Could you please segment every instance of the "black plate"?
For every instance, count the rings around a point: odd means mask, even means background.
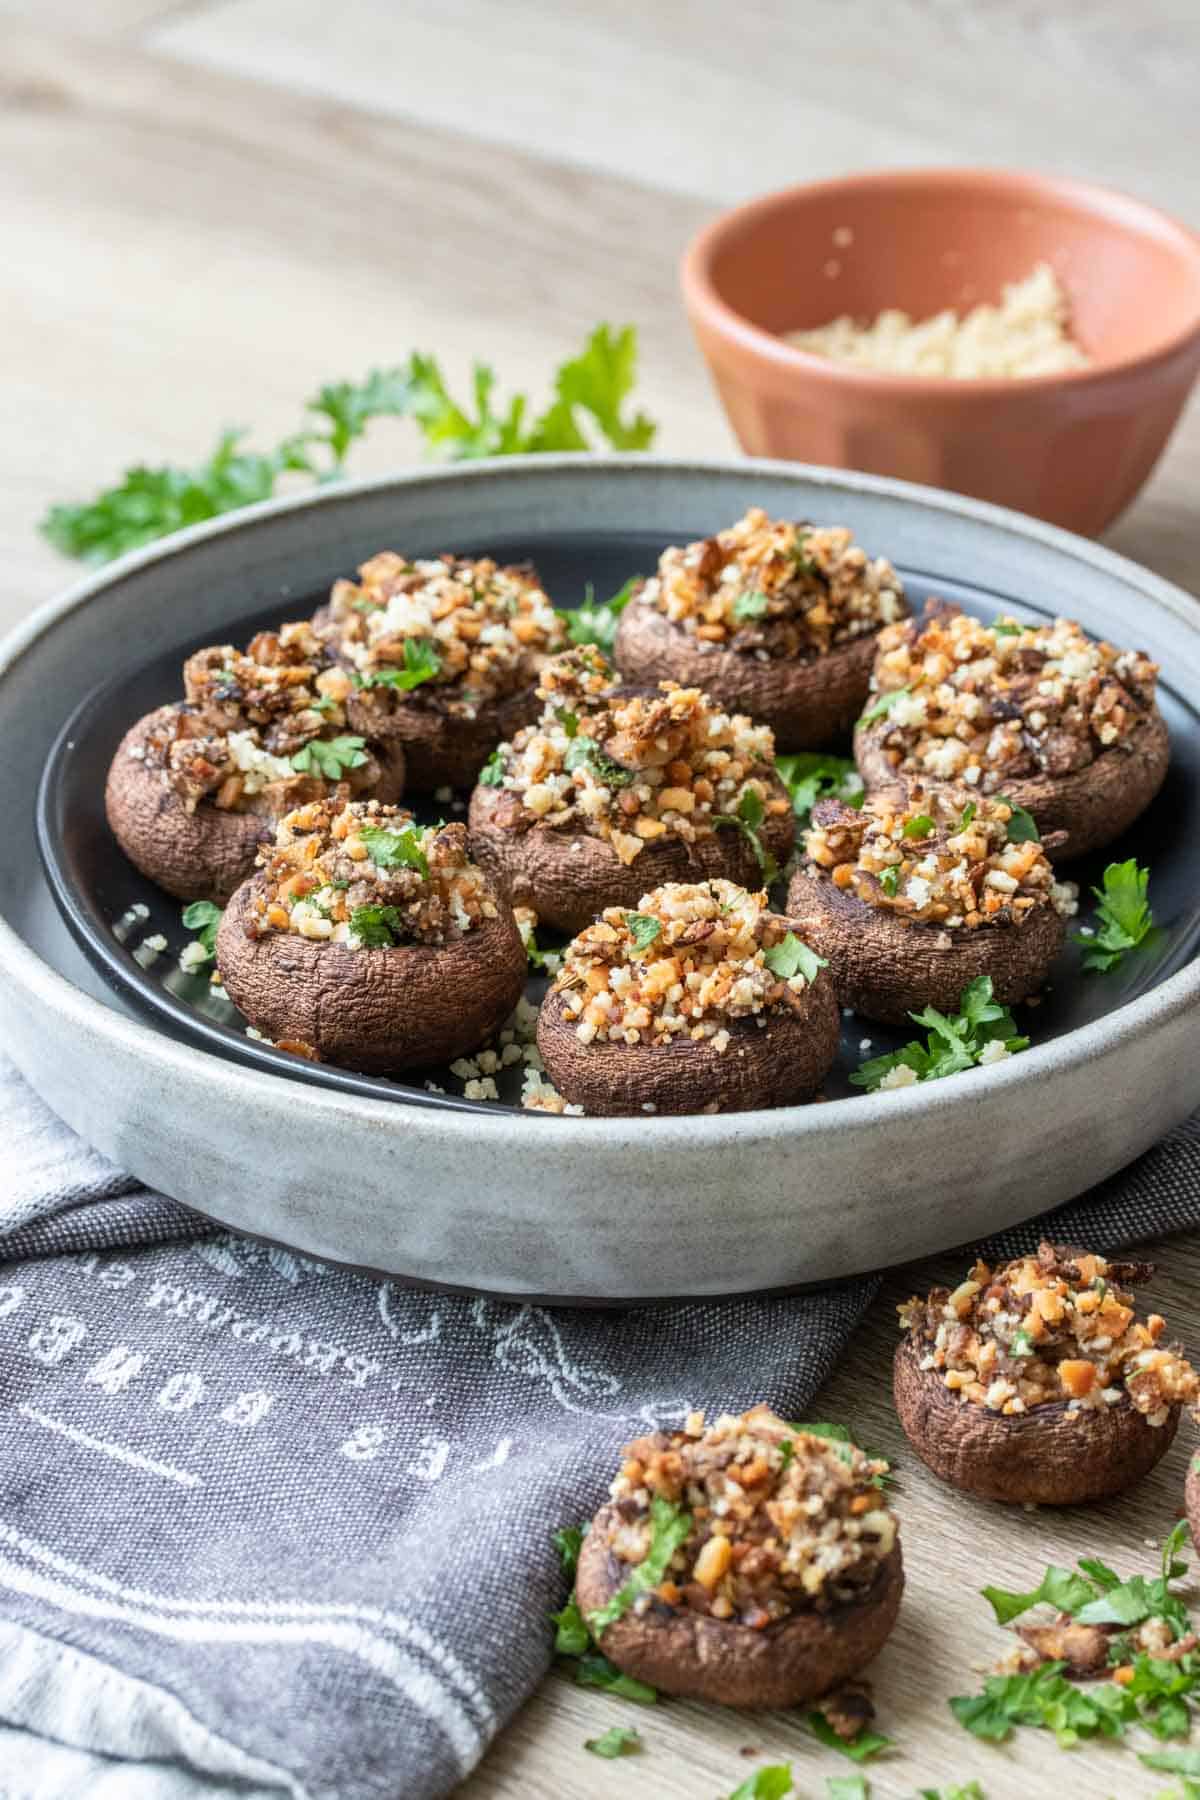
[[[106,827],[103,798],[106,771],[120,739],[134,719],[179,695],[181,662],[207,641],[182,634],[175,649],[98,690],[80,706],[54,742],[36,799],[38,843],[49,883],[69,929],[100,973],[147,1017],[217,1054],[257,1068],[371,1098],[468,1111],[518,1103],[522,1072],[519,1065],[497,1075],[501,1102],[465,1100],[458,1079],[445,1070],[430,1070],[428,1079],[448,1092],[305,1061],[245,1036],[245,1022],[226,998],[210,989],[206,974],[188,976],[179,970],[177,956],[191,935],[182,927],[179,904],[151,884],[125,859]],[[1159,798],[1118,845],[1069,869],[1085,896],[1109,860],[1133,856],[1152,870],[1151,898],[1160,930],[1116,971],[1100,976],[1081,973],[1078,950],[1068,945],[1058,960],[1039,1006],[1020,1009],[1022,1027],[1038,1042],[1060,1036],[1114,1010],[1162,982],[1194,956],[1200,936],[1200,889],[1193,846],[1200,841],[1200,716],[1171,688],[1168,671],[1159,696],[1174,744],[1171,769]],[[574,534],[464,548],[464,554],[492,554],[502,561],[533,560],[558,605],[576,605],[590,581],[599,594],[614,592],[631,573],[652,567],[663,544],[634,534],[617,550],[609,537]],[[989,592],[937,571],[900,570],[914,605],[933,592],[986,619],[1008,610],[1040,621],[1054,612],[1022,596]],[[839,1058],[824,1087],[832,1100],[855,1095],[847,1078],[865,1057],[896,1048],[911,1034],[851,1017],[844,1019]],[[232,625],[225,636],[244,642],[257,630],[313,611],[327,596],[315,593]],[[156,933],[166,937],[169,949],[147,964],[137,960],[138,945]],[[122,923],[138,902],[148,907],[148,919],[127,931]],[[452,817],[464,816],[466,795],[440,811]],[[538,1001],[545,981],[531,976],[529,997]]]

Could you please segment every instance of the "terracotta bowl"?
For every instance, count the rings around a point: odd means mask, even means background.
[[[1023,510],[1085,534],[1097,534],[1131,502],[1159,458],[1200,369],[1200,237],[1149,205],[1095,185],[1019,172],[944,169],[880,172],[791,188],[724,213],[701,233],[686,253],[681,276],[689,316],[732,426],[746,452],[874,472],[943,487]],[[1021,379],[955,380],[850,369],[787,345],[778,334],[817,326],[845,313],[868,320],[889,306],[919,317],[999,299],[1004,284],[1024,277],[1043,260],[1054,269],[1070,300],[1073,335],[1093,360],[1089,369]]]

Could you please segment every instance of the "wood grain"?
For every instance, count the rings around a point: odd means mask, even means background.
[[[661,421],[664,452],[724,455],[734,447],[684,327],[674,285],[677,256],[695,226],[724,199],[789,180],[883,162],[1031,162],[1128,185],[1200,222],[1194,98],[1200,66],[1200,15],[1191,0],[1065,0],[989,5],[983,0],[744,1],[659,0],[650,8],[602,9],[579,0],[448,0],[423,8],[366,0],[0,0],[0,203],[6,230],[0,314],[9,431],[0,436],[0,627],[18,618],[77,573],[38,539],[35,522],[51,501],[85,495],[134,459],[197,460],[225,423],[247,423],[262,444],[294,428],[305,392],[427,346],[460,378],[475,354],[494,362],[504,384],[541,390],[551,367],[599,318],[636,321],[642,337],[641,402]],[[902,1444],[888,1394],[896,1299],[960,1267],[954,1258],[891,1278],[817,1409],[897,1458],[909,1591],[897,1635],[876,1670],[881,1722],[899,1748],[869,1771],[876,1798],[978,1777],[990,1800],[1089,1793],[1152,1796],[1164,1786],[1126,1750],[1080,1749],[1065,1758],[1040,1734],[983,1747],[952,1724],[946,1697],[973,1688],[1005,1642],[977,1591],[985,1580],[1019,1588],[1050,1561],[1097,1553],[1124,1570],[1146,1569],[1179,1508],[1192,1428],[1134,1496],[1084,1513],[1029,1514],[971,1503],[941,1489]],[[680,1702],[641,1713],[551,1676],[462,1791],[474,1800],[706,1799],[729,1791],[763,1760],[794,1760],[799,1793],[812,1797],[850,1766],[818,1748],[797,1718],[743,1718]],[[1194,403],[1156,477],[1110,541],[1183,585],[1199,588],[1200,403]],[[1190,1348],[1200,1352],[1200,1232],[1161,1245],[1155,1298]],[[640,1758],[606,1764],[582,1745],[613,1721],[638,1723],[647,1742]],[[418,454],[407,428],[382,425],[355,466],[382,470]]]

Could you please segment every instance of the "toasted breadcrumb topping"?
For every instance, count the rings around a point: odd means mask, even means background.
[[[1079,910],[1076,885],[1057,880],[1040,841],[1009,841],[1013,810],[1008,803],[963,789],[925,791],[918,785],[910,789],[906,803],[899,808],[884,797],[868,798],[859,811],[833,798],[817,803],[804,844],[810,867],[827,872],[836,887],[904,922],[975,930],[983,925],[1020,926],[1037,910],[1051,907],[1065,918]]]
[[[907,612],[901,581],[887,558],[870,558],[846,528],[771,520],[761,508],[751,508],[737,523],[709,538],[663,551],[656,574],[645,582],[633,603],[653,606],[705,644],[729,647],[763,659],[812,658],[903,617]]]
[[[470,719],[481,702],[501,698],[533,684],[543,657],[566,646],[565,628],[531,568],[499,566],[489,558],[475,560],[450,556],[414,562],[393,552],[381,552],[359,567],[359,583],[339,579],[333,586],[324,633],[363,680],[386,670],[403,669],[412,653],[405,645],[419,645],[437,661],[436,672],[412,690],[416,698],[435,691],[441,705]],[[390,689],[372,687],[369,692],[382,704],[387,704]]]
[[[331,664],[327,651],[307,620],[259,633],[242,652],[232,645],[211,646],[195,653],[184,665],[185,703],[128,753],[160,773],[190,813],[204,800],[224,811],[275,815],[331,791],[346,798],[369,791],[380,780],[380,766],[359,738],[347,750],[340,779],[332,782],[314,770],[295,770],[292,759],[310,743],[335,739],[346,733],[345,701],[352,688],[347,673]]]
[[[621,1562],[634,1568],[645,1559],[651,1544],[651,1502],[664,1499],[687,1513],[692,1525],[660,1584],[638,1595],[633,1612],[645,1611],[657,1602],[760,1629],[799,1610],[821,1610],[865,1597],[897,1540],[897,1523],[874,1479],[887,1465],[872,1461],[853,1445],[810,1435],[760,1405],[741,1415],[722,1415],[709,1427],[702,1412],[691,1413],[681,1432],[655,1431],[627,1445],[620,1471],[610,1487],[616,1514],[607,1547]]]
[[[559,993],[580,1041],[666,1044],[675,1039],[709,1040],[723,1053],[731,1044],[730,1024],[789,1007],[801,1011],[808,979],[801,971],[783,978],[769,966],[767,956],[785,941],[792,929],[788,920],[767,910],[766,892],[751,893],[724,879],[698,884],[667,884],[642,896],[635,912],[612,907],[570,942],[551,992]]]
[[[1116,1261],[1042,1241],[1037,1253],[993,1267],[979,1260],[957,1289],[936,1288],[924,1299],[914,1297],[898,1309],[902,1328],[909,1332],[923,1369],[941,1374],[946,1386],[967,1402],[1010,1416],[1052,1402],[1066,1402],[1069,1411],[1098,1410],[1128,1398],[1153,1427],[1165,1424],[1173,1407],[1200,1399],[1200,1379],[1178,1349],[1160,1344],[1166,1322],[1156,1313],[1139,1322],[1131,1289],[1151,1278],[1153,1265]]]
[[[1005,616],[988,625],[943,603],[932,602],[923,618],[892,627],[881,634],[873,679],[874,696],[864,718],[882,704],[889,708],[877,724],[871,722],[893,767],[933,780],[962,782],[985,793],[999,792],[1014,779],[1040,775],[1063,776],[1087,767],[1106,750],[1124,748],[1154,707],[1157,666],[1143,654],[1088,639],[1076,622],[1060,618],[1049,625],[1029,626]]]
[[[315,801],[286,815],[278,824],[275,844],[259,851],[262,878],[254,897],[246,934],[255,938],[282,931],[356,950],[403,944],[441,944],[458,939],[498,912],[486,875],[470,861],[466,829],[462,824],[419,826],[410,813],[396,806],[357,802],[342,807]]]
[[[541,825],[550,829],[570,827],[609,842],[622,864],[631,865],[647,844],[667,834],[691,843],[734,819],[748,786],[754,787],[767,815],[789,816],[792,804],[774,773],[774,738],[770,727],[719,710],[700,690],[664,681],[655,695],[629,694],[614,686],[611,668],[597,649],[576,649],[554,659],[544,668],[538,692],[546,704],[539,720],[500,746],[483,779],[504,793],[494,815],[499,827],[517,832]]]

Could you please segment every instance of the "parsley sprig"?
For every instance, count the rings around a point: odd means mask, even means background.
[[[650,1509],[650,1544],[646,1556],[633,1567],[628,1578],[603,1606],[587,1615],[587,1623],[594,1637],[598,1639],[604,1630],[623,1616],[642,1592],[658,1586],[664,1579],[673,1557],[686,1540],[692,1524],[691,1515],[660,1495],[653,1495]]]
[[[471,399],[462,405],[453,398],[436,358],[415,352],[399,366],[371,371],[362,382],[328,383],[306,401],[302,427],[267,452],[245,448],[243,430],[224,430],[209,456],[193,467],[135,465],[114,485],[86,502],[53,506],[41,522],[42,533],[65,555],[101,563],[175,531],[271,497],[283,477],[291,473],[324,483],[343,474],[349,451],[376,418],[405,417],[415,420],[433,457],[442,461],[566,450],[588,451],[600,444],[622,451],[648,449],[657,430],[645,413],[626,410],[636,377],[637,337],[633,325],[616,330],[604,322],[591,333],[579,354],[563,362],[554,375],[552,399],[531,419],[525,394],[498,405],[494,369],[477,361],[471,371]]]
[[[572,1591],[561,1610],[549,1616],[555,1628],[554,1650],[556,1654],[573,1660],[576,1685],[597,1688],[637,1704],[648,1705],[657,1703],[657,1692],[653,1687],[619,1671],[593,1644],[591,1632]],[[583,1539],[589,1528],[585,1526],[561,1528],[552,1535],[567,1580],[573,1584]]]
[[[986,975],[974,979],[960,994],[958,1014],[947,1016],[931,1006],[908,1016],[928,1031],[924,1044],[914,1039],[897,1051],[870,1059],[849,1077],[850,1084],[873,1092],[879,1089],[885,1075],[901,1065],[912,1069],[918,1082],[935,1080],[978,1066],[988,1044],[999,1041],[1010,1054],[1028,1047],[1029,1038],[1018,1034],[1011,1012],[994,1001],[992,979]]]
[[[358,833],[366,848],[371,861],[380,869],[391,870],[407,867],[415,870],[422,876],[428,878],[429,864],[421,845],[422,832],[410,826],[398,831],[372,826],[363,826]]]
[[[835,797],[856,808],[861,808],[865,795],[864,784],[852,759],[816,752],[802,752],[778,757],[774,766],[790,795],[798,827],[803,830],[811,821],[812,809],[820,799]]]
[[[407,692],[435,678],[441,671],[442,663],[435,647],[428,639],[406,638],[404,642],[404,666],[381,668],[352,676],[354,684],[361,688],[385,687],[394,691]]]
[[[1154,927],[1154,917],[1147,900],[1149,873],[1132,858],[1122,863],[1112,863],[1105,868],[1101,887],[1093,887],[1092,891],[1097,901],[1095,935],[1073,934],[1073,942],[1081,946],[1083,968],[1089,972],[1106,972],[1119,964],[1127,952],[1142,944]]]
[[[195,940],[206,953],[206,961],[214,957],[217,932],[223,915],[223,909],[212,901],[200,900],[186,904],[181,915],[184,927],[195,934]]]
[[[775,1765],[765,1765],[757,1770],[727,1796],[725,1800],[783,1800],[794,1792],[791,1765]]]
[[[866,726],[889,714],[902,698],[911,694],[911,686],[905,685],[879,694],[857,722],[858,726]]]
[[[290,765],[296,772],[318,775],[328,780],[339,781],[346,770],[364,765],[367,760],[364,737],[344,734],[330,739],[313,739],[292,755]]]
[[[764,964],[782,980],[789,980],[800,974],[810,986],[816,979],[821,969],[828,966],[827,960],[819,956],[790,930],[780,943],[764,951]]]
[[[581,605],[560,615],[570,641],[579,646],[597,646],[608,656],[612,651],[621,615],[629,603],[641,578],[635,575],[630,577],[608,601],[596,602],[594,586],[590,582],[585,585],[585,596]]]
[[[770,886],[778,876],[779,870],[776,860],[762,840],[760,833],[766,816],[765,804],[756,786],[747,786],[743,789],[736,814],[714,814],[711,821],[714,826],[733,826],[739,830],[751,848],[759,867],[764,886]]]

